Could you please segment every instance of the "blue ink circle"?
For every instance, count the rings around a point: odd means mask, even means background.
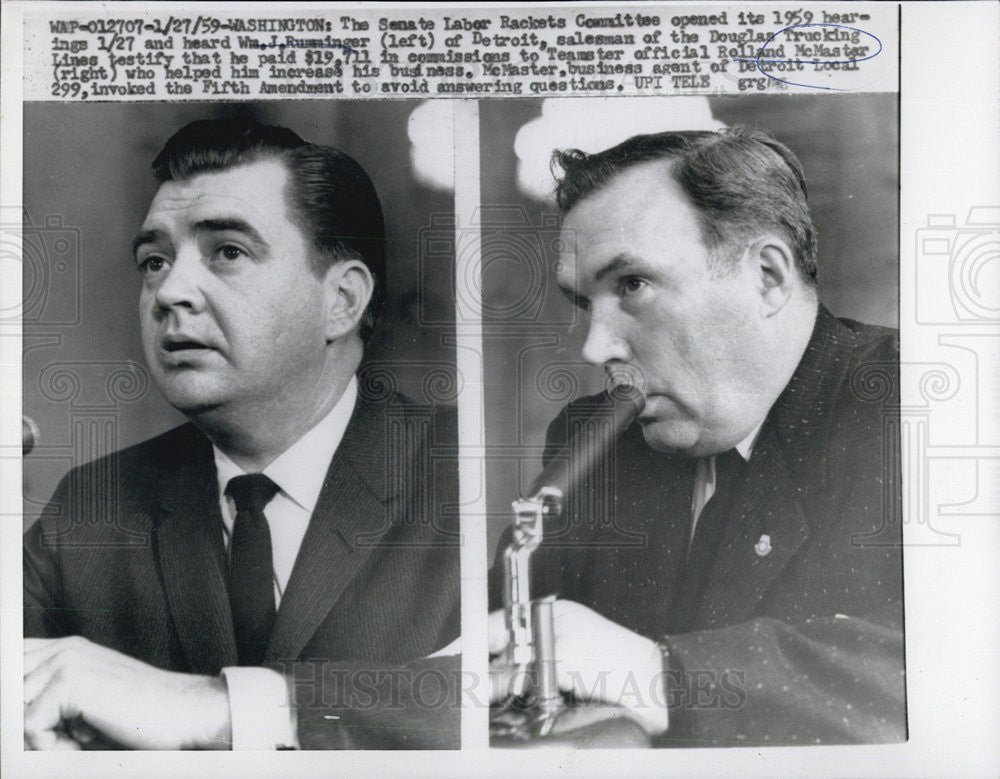
[[[829,23],[810,23],[793,25],[782,29],[773,34],[760,48],[755,58],[733,58],[739,61],[754,62],[758,71],[769,78],[790,85],[832,91],[851,91],[832,87],[795,82],[772,75],[761,67],[761,63],[777,64],[781,63],[814,64],[820,64],[820,60],[772,59],[762,59],[763,52],[772,41],[780,35],[790,30],[805,27],[829,27],[840,28],[855,31],[872,38],[878,43],[878,50],[868,56],[858,59],[834,60],[824,60],[822,64],[849,64],[866,61],[879,55],[883,48],[881,40],[875,35],[859,28]]]

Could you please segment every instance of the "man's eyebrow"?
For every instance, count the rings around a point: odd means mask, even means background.
[[[632,263],[631,258],[623,254],[616,256],[594,273],[594,281],[600,281],[608,275],[624,268],[629,267]]]
[[[580,295],[570,288],[562,285],[557,285],[562,295],[574,306],[582,309],[586,308],[587,299]]]
[[[599,282],[606,277],[611,274],[634,265],[635,259],[624,253],[615,256],[593,274],[593,278],[595,282]],[[586,304],[590,301],[586,297],[582,296],[570,287],[559,284],[557,286],[564,297],[568,299],[573,305],[579,308],[586,308]]]
[[[241,232],[255,242],[263,246],[268,246],[262,235],[251,225],[243,219],[232,217],[221,217],[196,221],[193,227],[196,232],[219,232],[228,231]]]
[[[244,220],[236,217],[223,217],[200,220],[194,224],[194,231],[204,233],[229,231],[240,232],[256,243],[266,247],[267,243],[259,232],[254,227]],[[141,245],[149,243],[154,243],[167,240],[166,232],[158,229],[141,230],[132,241],[132,252],[134,256]]]
[[[135,237],[132,242],[132,253],[134,257],[140,246],[149,243],[156,243],[164,237],[163,231],[155,230],[141,230]]]

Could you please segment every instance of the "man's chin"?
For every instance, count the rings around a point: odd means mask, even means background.
[[[645,442],[653,449],[660,452],[675,454],[682,454],[688,452],[697,442],[697,431],[682,421],[672,420],[668,421],[653,419],[640,420]]]
[[[186,380],[178,380],[175,376],[173,380],[166,380],[160,383],[160,390],[167,402],[181,413],[189,417],[201,416],[219,408],[226,401],[220,389],[203,382]]]
[[[208,401],[204,399],[186,398],[175,400],[168,400],[176,410],[192,421],[196,421],[209,418],[223,407],[222,403]]]

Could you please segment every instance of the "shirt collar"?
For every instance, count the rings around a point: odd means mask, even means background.
[[[740,454],[744,461],[749,461],[754,447],[759,436],[764,420],[761,420],[749,434],[745,438],[735,445],[735,449]]]
[[[353,412],[357,397],[357,379],[353,376],[341,397],[327,415],[266,467],[262,472],[274,481],[286,496],[301,507],[311,513],[314,509],[333,456],[340,444]],[[244,474],[243,470],[214,444],[213,451],[220,494],[224,493],[225,488],[231,478]]]

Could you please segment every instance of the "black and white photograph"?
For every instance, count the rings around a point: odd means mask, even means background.
[[[451,211],[449,139],[417,134],[418,153],[411,153],[415,103],[32,105],[25,114],[25,215],[25,321],[24,325],[25,535],[24,557],[25,741],[29,748],[366,749],[458,748],[459,546],[451,258],[421,251]]]
[[[487,436],[497,458],[490,529],[497,556],[491,572],[490,642],[495,673],[505,677],[491,730],[494,744],[549,737],[608,747],[643,744],[665,747],[899,742],[906,739],[898,421],[897,100],[891,95],[634,99],[625,109],[612,100],[565,99],[484,108],[483,204],[506,203],[523,216],[519,225],[483,223],[484,309],[487,386]]]
[[[1000,589],[996,584],[1000,547],[1000,145],[1000,5],[973,1],[865,2],[397,4],[4,0],[0,45],[0,772],[13,777],[336,776],[985,776],[1000,766]]]

